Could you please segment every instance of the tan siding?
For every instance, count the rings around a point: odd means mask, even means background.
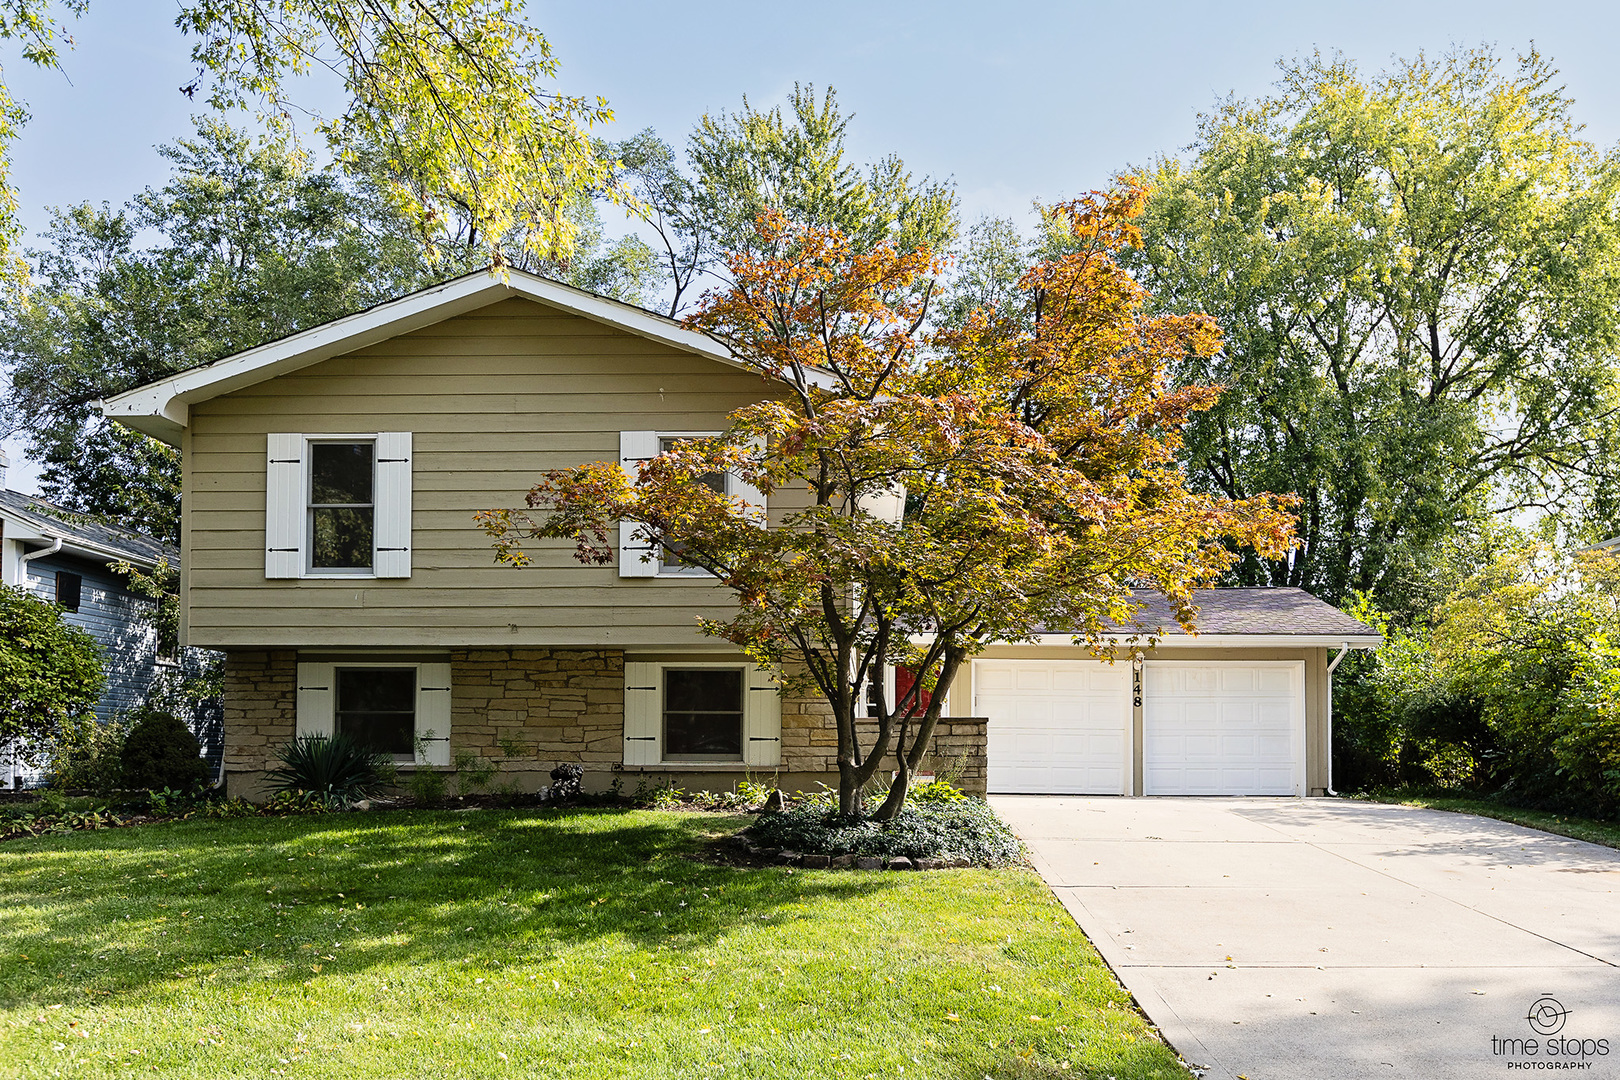
[[[521,503],[543,470],[617,458],[620,429],[697,431],[723,428],[727,412],[759,398],[766,388],[760,377],[525,300],[513,299],[195,406],[185,440],[187,612],[191,643],[208,646],[442,646],[606,645],[647,648],[708,645],[697,629],[698,615],[723,616],[730,608],[726,591],[699,580],[619,579],[616,567],[582,566],[567,542],[533,548],[534,567],[520,570],[494,564],[489,542],[472,524],[476,511]],[[263,577],[265,436],[272,431],[339,434],[408,429],[413,433],[413,577],[405,580],[267,580]],[[789,501],[781,494],[771,501],[775,517]]]

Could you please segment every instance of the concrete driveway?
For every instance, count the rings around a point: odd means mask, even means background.
[[[1535,1074],[1620,1077],[1620,852],[1473,816],[1327,799],[1149,799],[996,796],[990,801],[1027,843],[1038,870],[1170,1043],[1209,1078],[1267,1080],[1389,1077],[1428,1080]]]

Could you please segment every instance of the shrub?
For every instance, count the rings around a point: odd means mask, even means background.
[[[273,791],[313,796],[329,807],[347,809],[355,802],[375,794],[381,786],[384,760],[377,752],[346,736],[339,734],[330,737],[316,736],[298,738],[281,748],[277,755],[281,765],[267,774]]]
[[[136,721],[124,741],[121,756],[121,786],[127,789],[149,791],[167,789],[188,793],[205,786],[209,779],[209,769],[202,759],[200,745],[187,725],[171,713],[162,709],[138,710]]]
[[[432,768],[422,767],[415,770],[411,776],[408,786],[412,797],[419,806],[429,807],[439,805],[444,799],[448,789],[448,779],[447,775]]]
[[[926,802],[956,802],[969,798],[966,794],[947,781],[938,779],[913,787],[908,794],[911,799]]]
[[[0,587],[0,748],[8,744],[29,764],[36,760],[39,749],[57,740],[69,724],[92,713],[105,683],[100,651],[91,635],[67,622],[61,609],[14,587]]]
[[[73,719],[64,725],[50,747],[50,782],[54,787],[65,790],[84,790],[103,797],[109,795],[122,785],[123,766],[122,755],[130,724],[129,719],[122,716],[104,724],[91,714]]]
[[[921,858],[960,857],[981,865],[1001,865],[1017,859],[1022,851],[1017,837],[983,800],[965,797],[959,800],[910,802],[891,822],[840,818],[821,804],[800,804],[782,812],[764,816],[745,832],[759,845],[815,854]]]
[[[550,772],[552,798],[558,801],[565,801],[579,796],[582,791],[582,781],[584,770],[580,764],[566,763],[558,766]]]

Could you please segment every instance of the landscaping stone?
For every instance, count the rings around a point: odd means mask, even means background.
[[[937,858],[919,858],[914,860],[915,868],[919,870],[934,870],[942,868],[945,864],[944,860]]]
[[[970,859],[960,856],[949,859],[947,865],[951,868],[968,868],[973,865]]]
[[[902,856],[889,859],[886,864],[886,869],[893,871],[911,870],[913,867],[912,859]]]
[[[855,864],[857,857],[853,854],[846,853],[831,858],[830,867],[839,869],[851,867]]]
[[[796,864],[800,861],[801,857],[800,853],[787,850],[780,850],[776,856],[776,860],[780,863],[788,865],[792,865]]]
[[[829,856],[825,855],[803,855],[800,860],[800,865],[807,869],[825,869],[830,866],[831,860]]]
[[[769,814],[780,813],[785,809],[785,802],[783,794],[779,789],[774,789],[766,799],[761,809],[761,813]]]
[[[883,859],[876,857],[858,857],[855,862],[857,868],[863,870],[877,870],[883,868]]]

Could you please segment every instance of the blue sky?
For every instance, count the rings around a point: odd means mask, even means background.
[[[916,172],[955,180],[967,220],[988,213],[1023,217],[1034,198],[1053,199],[1102,185],[1120,168],[1176,151],[1192,138],[1197,114],[1227,93],[1255,96],[1272,85],[1277,58],[1337,49],[1373,72],[1397,57],[1488,43],[1507,58],[1533,44],[1558,65],[1589,139],[1609,147],[1620,137],[1620,68],[1611,55],[1620,34],[1620,7],[1593,2],[1463,0],[1316,4],[1260,2],[1122,4],[824,2],[819,4],[580,2],[529,1],[530,18],[546,32],[562,65],[561,89],[607,97],[619,117],[606,136],[619,139],[649,125],[677,144],[703,112],[780,102],[796,81],[836,86],[846,111],[855,113],[850,146],[859,159],[898,152]],[[167,174],[152,147],[186,133],[194,106],[175,89],[192,78],[187,43],[172,26],[173,0],[93,0],[60,74],[25,70],[12,48],[0,53],[7,81],[34,115],[13,155],[25,223],[35,229],[47,222],[46,208],[88,200],[118,203]],[[12,442],[12,487],[30,491],[34,476]],[[315,105],[336,105],[330,86],[311,88],[304,98]]]

